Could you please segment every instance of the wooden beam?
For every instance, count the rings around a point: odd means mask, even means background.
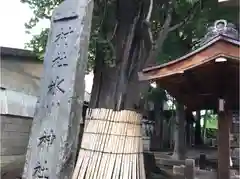
[[[192,71],[185,71],[183,75],[186,79],[186,85],[183,85],[183,88],[185,88],[188,95],[189,93],[189,96],[198,96],[200,94],[207,93],[202,90],[203,89],[202,86],[203,84],[200,83],[200,80],[198,80],[196,74]]]
[[[231,117],[230,112],[225,109],[225,105],[221,105],[223,104],[219,105],[218,120],[218,179],[230,179],[230,137],[230,129]],[[219,103],[221,103],[220,101],[219,99]]]
[[[158,83],[161,87],[165,89],[174,97],[181,102],[195,110],[196,109],[217,109],[217,104],[218,98],[223,95],[227,98],[230,108],[236,108],[238,103],[238,95],[238,87],[236,81],[237,75],[229,69],[223,64],[214,69],[215,65],[208,69],[204,68],[194,72],[185,71],[184,74],[172,77],[169,77],[158,81]],[[213,74],[210,72],[214,70],[216,71]],[[198,74],[202,74],[202,76],[198,76]],[[228,85],[228,88],[223,87]],[[218,92],[222,89],[221,93]]]
[[[239,5],[239,1],[237,0],[218,0],[220,7],[222,8],[230,6],[231,7],[238,7]]]

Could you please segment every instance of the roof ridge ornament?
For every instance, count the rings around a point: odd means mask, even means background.
[[[209,27],[206,34],[200,41],[200,45],[202,45],[210,41],[214,38],[221,35],[224,36],[234,39],[239,41],[239,33],[235,25],[232,23],[227,22],[227,20],[221,19],[220,20],[216,20],[214,23],[214,25]]]

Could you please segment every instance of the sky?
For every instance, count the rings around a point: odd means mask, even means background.
[[[44,20],[39,22],[35,28],[31,31],[31,34],[26,34],[25,32],[26,30],[24,24],[29,21],[32,16],[33,18],[33,13],[32,11],[27,4],[24,4],[19,1],[21,0],[0,0],[0,21],[1,25],[0,32],[0,46],[16,48],[24,49],[25,45],[25,43],[29,41],[32,37],[32,34],[38,34],[43,29],[50,26],[50,24],[48,20]],[[85,77],[85,81],[86,91],[90,93],[91,92],[93,77],[92,73],[89,74],[91,75],[86,75]]]
[[[24,23],[28,22],[33,15],[32,11],[28,6],[27,4],[24,4],[19,1],[21,0],[0,0],[0,20],[1,24],[0,33],[0,46],[19,48],[24,48],[25,43],[29,41],[31,39],[31,35],[25,33],[25,28]],[[32,34],[36,34],[40,32],[42,28],[49,27],[49,23],[46,19],[45,21],[40,21],[36,28],[33,29]]]

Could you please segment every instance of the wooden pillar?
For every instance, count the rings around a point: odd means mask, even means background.
[[[225,109],[224,106],[223,101],[219,100],[219,104],[218,121],[218,179],[230,179],[230,137],[230,125],[231,117],[230,112]]]
[[[184,159],[185,159],[186,146],[185,133],[185,114],[184,105],[182,104],[178,104],[177,115],[179,116],[179,136],[178,134],[179,140],[179,159],[183,160]]]
[[[181,160],[185,159],[185,146],[186,148],[185,141],[185,114],[184,105],[179,103],[177,104],[176,115],[176,127],[174,132],[175,134],[175,142],[173,158],[174,157],[178,159]]]

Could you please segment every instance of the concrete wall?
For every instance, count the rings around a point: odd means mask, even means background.
[[[1,70],[1,77],[0,84],[1,82],[1,87],[15,91],[24,93],[30,95],[34,96],[38,96],[39,94],[40,85],[40,81],[43,71],[43,61],[16,56],[17,57],[11,56],[1,56],[1,60],[0,64]],[[90,100],[90,89],[92,89],[88,86],[92,84],[92,74],[85,76],[85,83],[90,83],[85,85],[89,88],[85,93],[84,97],[85,101],[89,102]]]
[[[31,130],[32,118],[28,118],[19,116],[7,115],[0,115],[0,124],[1,128],[0,143],[1,147],[0,154],[1,159],[0,162],[1,177],[0,178],[6,179],[15,178],[21,176],[22,171],[24,166],[25,159],[25,155],[28,143],[30,131]]]
[[[7,89],[9,89],[31,95],[36,96],[38,95],[39,86],[40,84],[40,80],[43,70],[43,66],[42,61],[37,60],[33,59],[28,59],[23,57],[19,57],[1,56],[1,87],[3,87]]]
[[[2,175],[6,172],[10,173],[14,173],[15,169],[17,171],[16,176],[12,176],[7,178],[16,178],[17,174],[19,177],[23,168],[25,159],[25,155],[28,143],[29,136],[31,128],[32,120],[33,115],[36,101],[35,97],[38,93],[41,75],[43,70],[43,66],[42,62],[33,58],[16,56],[5,56],[1,54],[1,59],[0,66],[1,74],[0,87],[7,90],[1,90],[0,97],[1,104],[0,123],[1,128],[0,143],[1,147],[0,153],[1,159],[0,163],[1,168],[1,178],[5,178]]]
[[[27,147],[30,130],[31,130],[32,118],[28,118],[17,116],[15,116],[1,115],[0,125],[1,127],[1,134],[0,138],[1,148],[0,154],[1,156],[20,155],[24,155]]]
[[[20,170],[16,173],[20,174],[19,171],[22,171],[24,164],[26,151],[34,112],[37,98],[35,97],[39,95],[40,84],[40,80],[43,72],[44,67],[42,61],[37,60],[33,57],[24,57],[17,55],[4,55],[3,56],[1,52],[0,62],[1,77],[0,78],[0,124],[1,128],[0,143],[0,155],[1,159],[0,162],[1,178],[3,173],[7,172],[9,173],[13,173],[13,170]],[[85,100],[89,101],[91,95],[85,92]],[[11,178],[17,178],[15,177],[8,177]]]

